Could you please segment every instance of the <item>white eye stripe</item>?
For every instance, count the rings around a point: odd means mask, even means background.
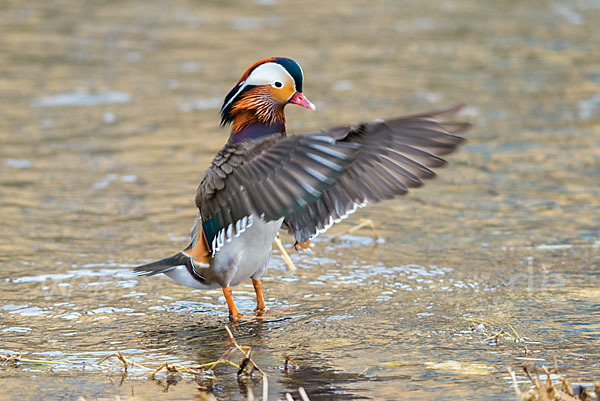
[[[262,85],[273,84],[277,81],[282,82],[291,81],[294,85],[295,90],[295,83],[293,78],[284,67],[277,63],[269,62],[260,65],[254,69],[246,80],[244,85]]]

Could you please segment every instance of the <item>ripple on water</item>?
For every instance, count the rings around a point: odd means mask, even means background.
[[[5,160],[5,165],[8,167],[12,168],[23,169],[31,167],[31,163],[29,160],[23,159],[18,159],[8,158],[6,159]]]
[[[199,111],[208,110],[212,110],[219,109],[222,104],[222,99],[219,97],[213,97],[215,98],[197,99],[187,101],[183,101],[179,103],[179,110],[182,112],[190,112],[196,110],[201,110]]]
[[[2,329],[2,332],[25,333],[26,333],[32,330],[32,328],[26,327],[9,327]]]
[[[33,317],[49,315],[51,312],[47,310],[45,310],[39,307],[27,307],[20,309],[12,310],[7,313],[12,314],[16,314],[20,315],[24,317]]]
[[[473,105],[457,117],[475,123],[465,146],[434,181],[406,197],[361,210],[359,217],[371,218],[392,245],[375,246],[367,230],[343,236],[333,243],[324,234],[309,252],[291,255],[299,270],[290,274],[276,250],[264,286],[270,310],[262,321],[251,314],[255,304],[251,285],[234,288],[236,301],[248,319],[230,327],[270,377],[273,399],[302,385],[313,399],[461,399],[482,395],[491,400],[507,399],[513,391],[504,366],[517,370],[525,357],[552,366],[556,354],[560,371],[586,381],[597,378],[599,331],[598,217],[595,213],[598,169],[597,116],[600,109],[597,40],[600,4],[597,0],[498,2],[489,8],[474,0],[426,1],[399,7],[395,1],[279,2],[271,0],[212,2],[177,1],[168,9],[160,2],[88,2],[63,0],[67,13],[53,12],[52,7],[24,7],[21,1],[3,2],[2,53],[9,62],[0,63],[4,101],[0,134],[0,205],[6,244],[2,245],[0,328],[2,347],[49,360],[86,363],[78,365],[4,367],[3,393],[16,399],[81,397],[88,399],[129,398],[134,386],[137,399],[202,399],[197,387],[207,385],[218,399],[243,400],[233,367],[220,367],[217,382],[128,381],[142,370],[130,369],[123,385],[106,380],[122,371],[122,362],[112,359],[97,368],[97,361],[119,349],[127,358],[156,369],[162,361],[204,363],[218,359],[230,346],[224,331],[228,313],[220,291],[190,291],[165,278],[137,278],[128,265],[105,259],[120,254],[132,261],[160,255],[182,236],[195,212],[191,195],[202,171],[228,136],[217,129],[221,99],[261,47],[302,59],[308,89],[324,108],[310,116],[289,108],[289,130],[296,132],[420,111],[466,100]],[[493,334],[468,331],[470,321],[510,322],[526,341],[528,353],[507,337],[486,345],[481,339]],[[544,281],[543,287],[507,286],[507,274],[526,271],[528,256],[536,257],[535,281]],[[285,354],[302,366],[296,371],[278,371]],[[558,272],[564,280],[547,281],[542,268]],[[118,206],[136,203],[138,216]],[[295,40],[275,40],[282,31]]]
[[[600,94],[597,94],[588,99],[583,100],[579,101],[578,106],[578,110],[580,118],[588,119],[598,115],[598,112],[600,108]]]
[[[18,284],[22,283],[43,282],[49,280],[63,280],[70,279],[76,276],[73,274],[42,274],[44,275],[32,276],[26,276],[17,278],[10,280],[14,283]]]
[[[130,279],[138,277],[129,269],[106,269],[94,270],[85,268],[85,269],[67,270],[67,273],[45,274],[34,276],[25,276],[11,279],[12,282],[17,284],[26,283],[42,282],[51,280],[60,281],[76,278],[93,277],[112,276],[116,278]],[[82,266],[84,267],[118,266],[129,266],[129,265],[105,263],[100,263],[96,264],[88,264]],[[137,280],[124,280],[119,282],[126,286]]]
[[[61,93],[54,95],[42,97],[32,100],[31,105],[34,107],[49,107],[72,106],[88,106],[129,103],[131,100],[131,95],[123,92],[110,91],[97,93],[93,94],[84,89],[79,89],[72,92]]]

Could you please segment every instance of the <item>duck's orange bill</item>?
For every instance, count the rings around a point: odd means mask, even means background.
[[[309,101],[301,92],[296,92],[289,101],[291,103],[296,104],[303,107],[308,108],[312,110],[316,110],[316,106]]]

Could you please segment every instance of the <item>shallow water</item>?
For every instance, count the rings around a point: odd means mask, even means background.
[[[263,321],[252,318],[253,292],[250,284],[234,288],[238,307],[251,318],[231,327],[239,342],[253,347],[253,357],[269,376],[273,400],[303,385],[313,401],[340,399],[512,399],[508,366],[519,372],[524,361],[557,367],[574,382],[588,384],[600,377],[600,94],[600,6],[594,1],[419,2],[369,1],[292,2],[277,0],[249,2],[78,2],[66,0],[55,2],[6,1],[0,7],[0,214],[0,327],[2,352],[23,352],[23,357],[68,362],[65,366],[23,365],[0,368],[0,399],[114,399],[115,395],[148,399],[205,399],[207,391],[220,399],[243,399],[247,384],[260,394],[261,382],[237,383],[234,368],[217,367],[215,380],[148,379],[148,372],[135,369],[122,379],[120,364],[112,360],[100,369],[95,363],[115,350],[153,369],[165,361],[190,365],[215,361],[230,345],[225,334],[226,310],[220,291],[189,291],[164,277],[138,278],[129,273],[131,266],[170,254],[185,246],[193,217],[195,188],[211,158],[228,137],[218,126],[219,102],[249,64],[260,58],[279,54],[300,60],[306,75],[305,94],[318,106],[318,113],[288,107],[288,130],[294,132],[421,111],[462,101],[470,105],[460,117],[475,123],[467,144],[435,181],[402,199],[366,208],[329,232],[339,232],[366,217],[373,220],[386,241],[374,243],[366,229],[332,242],[324,234],[309,252],[291,254],[299,270],[289,273],[276,251],[264,284],[270,310]],[[518,343],[503,334],[496,343],[484,339],[509,324],[526,340]],[[279,368],[288,354],[301,368],[286,372]]]

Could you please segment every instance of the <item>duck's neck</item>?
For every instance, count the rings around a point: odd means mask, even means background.
[[[262,121],[257,117],[255,113],[239,113],[234,119],[229,140],[230,143],[238,143],[246,140],[250,140],[278,133],[285,133],[285,117],[281,109],[281,113],[277,113],[276,118],[273,118],[266,121]]]

